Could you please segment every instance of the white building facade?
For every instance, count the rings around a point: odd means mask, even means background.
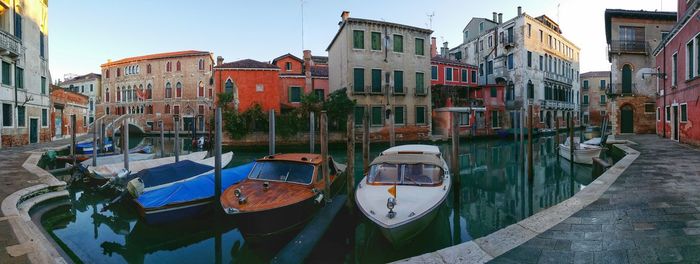
[[[86,120],[84,120],[84,124],[88,125],[92,124],[95,119],[96,104],[101,96],[101,92],[102,82],[101,75],[96,73],[90,73],[88,74],[74,77],[70,79],[62,81],[57,85],[63,88],[88,96],[89,99],[88,104],[88,112],[86,116]]]

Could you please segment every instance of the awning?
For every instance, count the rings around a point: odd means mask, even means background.
[[[444,169],[444,162],[437,155],[425,154],[390,154],[379,156],[372,161],[371,165],[384,164],[424,164],[433,165]]]

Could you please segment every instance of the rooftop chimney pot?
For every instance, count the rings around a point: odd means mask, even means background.
[[[221,56],[219,56],[217,57],[217,61],[216,65],[219,66],[223,64],[224,60],[225,59]]]
[[[522,13],[522,8],[523,7],[519,6],[517,8],[517,16],[520,16]]]
[[[498,22],[497,20],[498,24],[500,24],[502,23],[502,18],[503,14],[501,13],[499,13],[498,16]]]
[[[497,12],[492,12],[492,19],[495,23],[497,20]]]
[[[347,21],[347,20],[350,16],[350,12],[348,11],[344,11],[341,13],[341,17],[342,21]]]

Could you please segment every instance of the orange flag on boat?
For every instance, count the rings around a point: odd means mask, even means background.
[[[388,191],[395,199],[396,197],[396,185],[394,185],[388,189]]]

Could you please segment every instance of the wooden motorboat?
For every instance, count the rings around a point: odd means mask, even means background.
[[[326,183],[323,177],[321,167],[323,160],[319,154],[296,153],[294,154],[282,154],[267,156],[258,160],[246,179],[228,188],[220,197],[220,201],[225,213],[232,216],[242,234],[250,241],[254,242],[266,237],[280,235],[299,228],[312,218],[318,209],[322,206],[324,188]],[[331,195],[345,189],[346,172],[344,167],[328,159]]]
[[[602,150],[602,147],[594,145],[590,145],[581,143],[574,142],[574,161],[575,163],[591,165],[593,164],[593,157],[599,157]],[[559,155],[565,159],[570,160],[571,156],[570,147],[570,141],[568,140],[563,144],[559,144]]]
[[[114,177],[121,173],[125,169],[123,163],[114,163],[116,164],[111,164],[94,167],[88,167],[87,171],[89,176],[96,180],[100,180],[104,181]],[[142,170],[151,168],[166,164],[175,162],[175,157],[172,156],[163,158],[148,160],[137,161],[129,163],[129,172],[132,174],[137,173]],[[199,152],[195,152],[187,155],[180,156],[180,160],[186,160],[199,161],[204,159],[207,155],[207,151],[203,151]]]
[[[396,247],[404,245],[426,228],[435,217],[439,207],[446,199],[451,187],[450,171],[437,146],[421,145],[403,145],[388,149],[381,153],[371,164],[370,170],[357,187],[355,196],[358,208],[364,215],[378,226],[384,236]]]

